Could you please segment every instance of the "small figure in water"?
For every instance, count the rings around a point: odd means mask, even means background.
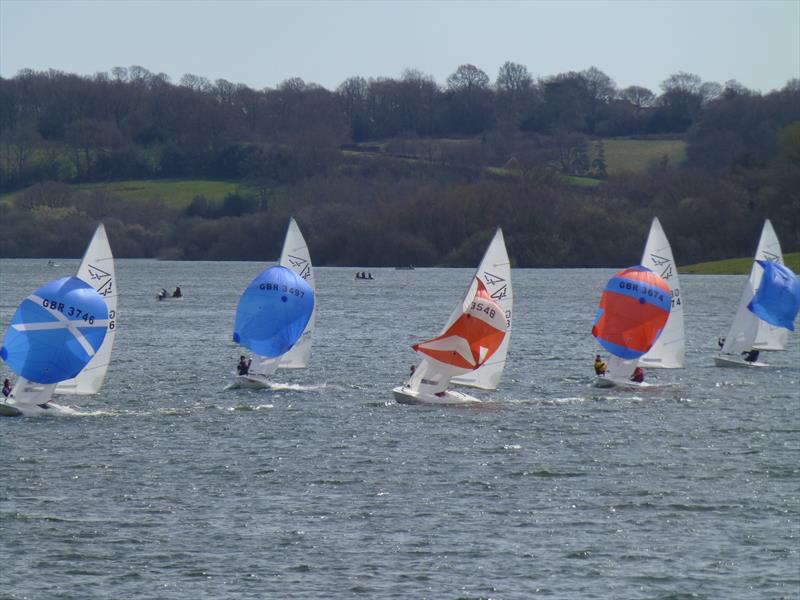
[[[166,289],[162,288],[160,292],[158,294],[158,299],[161,300],[167,297],[168,294],[167,293]]]
[[[242,355],[237,365],[237,371],[240,376],[246,375],[249,373],[249,369],[252,362],[252,358],[248,359],[243,355]]]
[[[743,352],[743,357],[745,362],[754,363],[758,361],[759,355],[759,351],[755,349],[751,349],[751,350]]]
[[[182,292],[179,286],[176,286],[175,290],[172,295],[173,298],[178,298],[182,297]]]
[[[372,272],[368,273],[367,279],[371,279],[370,280],[374,279],[371,273]]]
[[[725,337],[719,337],[718,340],[718,345],[721,351],[724,345],[726,340]]]
[[[607,372],[607,368],[606,363],[602,361],[601,357],[598,353],[595,358],[594,367],[596,375],[600,376],[604,376]]]
[[[630,379],[632,382],[640,383],[644,382],[644,370],[640,367],[636,367]]]
[[[11,384],[9,379],[6,378],[4,381],[2,391],[3,396],[7,398],[11,396],[12,388]]]

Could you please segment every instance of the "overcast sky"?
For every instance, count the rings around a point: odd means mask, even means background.
[[[254,88],[274,87],[292,76],[333,89],[350,76],[399,77],[405,68],[418,69],[441,83],[462,64],[470,63],[485,71],[493,83],[502,64],[507,61],[524,64],[536,78],[596,66],[622,87],[639,84],[659,94],[661,82],[677,71],[695,73],[705,81],[725,82],[733,78],[749,88],[765,92],[783,87],[789,78],[800,78],[800,0],[626,1],[369,1],[268,1],[126,0],[98,1],[0,0],[0,77],[13,77],[21,68],[56,69],[86,76],[118,66],[140,65],[155,73],[164,72],[176,83],[187,73],[244,84]]]

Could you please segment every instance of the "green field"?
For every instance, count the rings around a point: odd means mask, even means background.
[[[666,156],[670,165],[674,167],[686,159],[686,142],[677,139],[659,140],[627,139],[604,139],[603,142],[608,174],[612,175],[627,171],[636,172],[644,170],[653,164],[656,164]],[[595,146],[592,142],[590,156],[591,160],[595,158]]]
[[[718,261],[699,263],[691,265],[678,267],[681,274],[749,274],[753,264],[753,258],[735,258]],[[800,272],[800,252],[785,254],[784,259],[786,266],[796,273]]]
[[[69,185],[75,191],[90,191],[96,189],[105,189],[121,200],[128,201],[141,201],[154,199],[163,201],[166,205],[178,208],[184,208],[197,196],[202,196],[211,201],[220,201],[229,194],[237,191],[239,183],[230,181],[193,179],[165,179],[163,180],[135,180],[100,183]],[[11,202],[18,192],[0,195],[0,202]]]

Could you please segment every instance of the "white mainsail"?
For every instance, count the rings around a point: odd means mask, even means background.
[[[685,343],[685,333],[683,311],[683,302],[677,268],[669,242],[657,217],[654,217],[652,223],[643,254],[641,264],[662,277],[669,284],[672,298],[670,315],[664,329],[656,342],[650,350],[638,360],[641,366],[664,368],[680,368],[684,367]]]
[[[778,238],[771,223],[768,218],[764,224],[751,271],[749,280],[754,294],[758,290],[764,270],[756,261],[760,260],[784,264],[782,250]],[[761,350],[784,350],[788,341],[789,331],[783,328],[773,326],[757,318],[758,328],[751,347]]]
[[[461,304],[457,306],[443,330],[447,329],[458,316],[463,313],[475,293],[475,277],[482,281],[491,297],[504,311],[507,323],[506,335],[500,347],[486,363],[478,369],[452,378],[452,383],[489,390],[495,390],[499,384],[504,368],[509,347],[512,327],[513,294],[511,280],[511,269],[502,231],[498,228],[477,269],[472,282]]]
[[[316,294],[314,274],[310,254],[305,240],[295,220],[291,218],[288,226],[279,264],[293,271],[305,280]],[[278,368],[303,368],[308,365],[312,347],[312,335],[315,323],[316,306],[309,321],[300,338],[291,350],[281,357]]]
[[[103,223],[101,223],[97,228],[84,256],[76,276],[94,288],[105,300],[108,307],[109,319],[108,329],[103,344],[83,370],[74,378],[58,383],[54,394],[87,395],[100,393],[110,362],[116,330],[117,316],[117,286],[113,256]]]
[[[764,269],[755,261],[760,260],[775,262],[783,264],[783,258],[779,242],[770,221],[767,219],[764,224],[752,268],[741,295],[738,307],[731,326],[726,336],[721,350],[721,354],[739,355],[754,348],[761,350],[784,350],[788,337],[788,330],[772,326],[758,318],[748,307],[760,284]]]

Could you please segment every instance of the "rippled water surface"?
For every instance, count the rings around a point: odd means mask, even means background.
[[[317,269],[318,313],[310,368],[278,373],[274,390],[225,390],[240,351],[229,339],[238,295],[263,266],[256,263],[189,263],[121,260],[117,267],[120,303],[114,361],[100,396],[60,399],[85,413],[78,418],[0,419],[0,451],[4,465],[0,485],[0,598],[534,598],[800,598],[800,461],[800,345],[794,333],[789,351],[769,354],[772,370],[715,369],[712,362],[717,337],[728,329],[745,277],[682,277],[688,335],[688,369],[647,373],[660,386],[639,392],[588,388],[596,345],[589,332],[608,270],[514,270],[515,312],[509,364],[497,392],[473,392],[485,401],[480,407],[455,409],[397,405],[390,389],[403,381],[414,358],[409,345],[436,334],[470,281],[471,269],[373,270],[374,281],[354,281],[354,269]],[[75,271],[78,260],[50,267],[42,260],[4,260],[0,262],[0,325],[5,329],[19,301],[46,281]],[[179,285],[187,296],[181,301],[156,303],[155,291]]]

